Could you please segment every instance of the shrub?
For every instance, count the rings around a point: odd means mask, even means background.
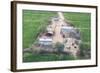
[[[64,44],[58,42],[55,44],[55,48],[56,48],[58,52],[62,52],[64,48]]]
[[[83,59],[87,59],[91,58],[91,53],[90,44],[81,44],[80,47],[80,58]]]

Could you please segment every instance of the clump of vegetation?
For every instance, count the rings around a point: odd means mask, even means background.
[[[50,53],[46,54],[39,54],[27,53],[27,55],[24,55],[23,60],[23,62],[39,62],[44,61],[42,62],[47,61],[55,61],[68,60],[75,60],[75,58],[73,56],[69,55],[62,54],[62,58],[60,55],[61,54],[53,54],[55,53],[49,54]]]
[[[88,44],[81,44],[80,47],[80,56],[79,54],[80,59],[90,59],[91,57],[91,52],[90,45]]]
[[[55,49],[58,50],[56,51],[60,53],[61,52],[64,50],[64,44],[57,42],[55,45]]]

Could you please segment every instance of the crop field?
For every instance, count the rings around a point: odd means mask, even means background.
[[[56,16],[57,16],[57,12],[43,11],[39,11],[27,10],[23,10],[23,49],[31,47],[32,45],[36,40],[40,32],[41,32],[46,29],[47,24],[48,26],[48,21],[49,21],[51,17]],[[79,59],[84,59],[82,58],[86,59],[85,58],[83,50],[87,51],[88,49],[90,52],[90,45],[91,37],[90,39],[91,35],[90,33],[91,31],[90,26],[91,26],[90,20],[91,16],[90,18],[91,15],[88,13],[79,13],[65,12],[64,14],[63,12],[65,19],[69,20],[73,23],[76,28],[80,28],[81,37],[82,43],[83,41],[81,48],[82,46],[82,50],[80,51],[82,51],[81,55]],[[60,56],[62,55],[56,54],[34,54],[30,52],[26,52],[28,53],[23,53],[23,62],[34,62],[38,61],[36,62],[41,61],[50,61],[65,60],[74,60],[76,59],[72,57],[74,56],[68,56],[70,55],[66,56],[65,54],[62,58]],[[83,46],[86,45],[85,47]],[[87,54],[89,54],[88,52]]]

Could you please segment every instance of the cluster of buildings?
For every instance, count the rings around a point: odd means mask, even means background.
[[[63,38],[64,42],[63,40],[64,47],[63,51],[66,52],[67,52],[75,56],[77,56],[78,51],[79,53],[80,39],[80,34],[79,30],[69,24],[69,26],[66,22],[65,23],[63,19],[64,24],[61,25],[60,34]],[[42,33],[42,37],[41,35],[38,39],[39,44],[42,45],[46,46],[51,45],[51,47],[54,43],[53,42],[53,36],[55,35],[55,31],[54,31],[56,26],[52,26],[52,24],[55,24],[56,25],[60,18],[58,17],[53,17],[51,20],[51,24],[47,26],[49,27],[46,28],[46,31],[43,35]]]
[[[68,26],[64,25],[63,27],[62,25],[61,32],[61,33],[64,39],[64,44],[65,48],[64,46],[64,52],[67,52],[75,56],[77,56],[78,52],[79,54],[80,47],[79,49],[80,45],[80,41],[81,42],[80,38],[80,34],[79,30],[78,30],[72,26]]]

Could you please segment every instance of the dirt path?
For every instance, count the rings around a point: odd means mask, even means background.
[[[64,17],[62,13],[60,12],[58,12],[58,15],[60,19],[58,20],[60,21],[58,21],[53,24],[52,25],[53,29],[54,28],[55,35],[53,37],[53,43],[57,43],[58,42],[63,43],[63,39],[64,40],[60,32],[61,30],[62,24],[63,26],[63,21]]]
[[[62,12],[58,12],[58,15],[61,20],[64,20],[64,17]]]
[[[60,21],[57,25],[56,23],[55,31],[54,29],[55,35],[53,37],[53,43],[61,42],[62,43],[63,42],[63,38],[60,33],[61,29],[61,23]]]

